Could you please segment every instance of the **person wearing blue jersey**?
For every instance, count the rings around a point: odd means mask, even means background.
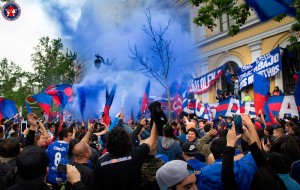
[[[48,156],[49,169],[49,173],[47,178],[47,182],[51,184],[54,190],[55,189],[59,189],[62,184],[62,182],[66,181],[66,176],[64,173],[60,172],[57,171],[57,167],[61,160],[62,159],[67,155],[68,151],[68,144],[69,142],[72,138],[72,133],[67,130],[60,130],[58,136],[59,136],[59,140],[52,143],[49,146],[46,150],[47,158]]]

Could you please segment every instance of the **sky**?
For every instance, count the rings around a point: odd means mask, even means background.
[[[118,106],[112,109],[119,110],[125,101],[130,107],[138,102],[138,98],[142,96],[147,82],[149,78],[140,71],[141,67],[130,59],[131,53],[129,47],[137,46],[138,50],[151,61],[155,59],[150,50],[153,44],[142,28],[147,25],[147,19],[145,15],[145,9],[150,7],[146,4],[153,1],[143,0],[146,5],[136,9],[126,8],[124,2],[131,0],[78,0],[74,1],[66,0],[15,0],[21,8],[21,14],[17,20],[13,21],[7,21],[0,15],[0,32],[2,45],[0,47],[0,59],[6,58],[21,66],[25,71],[33,71],[31,60],[31,56],[34,52],[34,47],[38,45],[39,39],[48,35],[52,39],[62,38],[64,47],[77,52],[79,58],[85,65],[86,70],[84,79],[73,87],[74,91],[83,86],[88,86],[105,84],[110,90],[114,84],[118,85],[115,102]],[[151,18],[154,29],[165,28],[170,23],[165,35],[165,39],[171,42],[171,47],[175,59],[174,64],[170,69],[169,82],[176,80],[180,83],[181,79],[184,75],[192,73],[187,66],[190,59],[194,56],[196,51],[191,40],[190,34],[181,26],[185,26],[177,20],[173,18],[171,8],[151,6]],[[150,79],[151,84],[150,95],[161,96],[165,91],[160,84],[153,79]],[[102,65],[98,71],[94,66],[95,54],[99,54],[106,60],[113,61],[112,65]],[[103,107],[104,95],[99,96],[100,107]]]

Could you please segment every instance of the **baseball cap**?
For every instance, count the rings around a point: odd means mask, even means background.
[[[182,151],[187,154],[197,154],[198,152],[198,151],[194,143],[192,142],[185,142],[182,146]]]
[[[19,177],[24,180],[31,180],[39,178],[45,176],[48,163],[47,155],[43,149],[37,146],[31,146],[25,147],[18,156],[17,159],[16,165],[17,165]]]
[[[167,163],[160,168],[159,169],[156,173],[156,176],[157,182],[161,190],[166,190],[171,187],[179,183],[185,179],[185,178],[194,173],[194,171],[191,166],[187,163],[181,160],[174,160]]]

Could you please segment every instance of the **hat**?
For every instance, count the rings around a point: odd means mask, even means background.
[[[259,122],[256,122],[254,123],[255,127],[256,131],[258,129],[262,129],[261,123]]]
[[[173,160],[160,167],[156,173],[156,176],[157,182],[161,190],[165,190],[179,183],[185,179],[185,178],[194,173],[192,167],[185,162],[181,160]]]
[[[25,148],[24,148],[19,155],[18,155],[16,164],[18,169],[19,177],[24,180],[31,180],[45,176],[48,163],[47,155],[43,149],[37,146],[29,146]]]
[[[182,151],[187,154],[197,154],[198,152],[198,151],[194,143],[192,142],[187,142],[183,144],[182,147]]]

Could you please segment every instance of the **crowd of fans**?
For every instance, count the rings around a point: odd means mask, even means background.
[[[108,126],[100,119],[92,122],[78,124],[74,123],[68,127],[63,126],[60,132],[58,125],[37,119],[36,114],[29,114],[26,119],[29,125],[23,132],[18,123],[12,120],[2,119],[0,130],[0,189],[28,189],[32,190],[49,189],[120,189],[137,190],[144,189],[148,190],[163,189],[226,189],[230,190],[239,189],[245,190],[250,189],[286,189],[295,190],[300,189],[300,134],[299,121],[297,117],[291,118],[286,116],[282,119],[276,118],[277,124],[266,123],[262,113],[254,120],[245,114],[241,114],[241,124],[232,117],[221,117],[213,121],[209,121],[197,118],[190,118],[184,117],[179,121],[174,121],[169,125],[162,121],[164,117],[152,111],[151,119],[144,118],[135,124],[130,120],[126,124],[123,113],[118,113]]]

